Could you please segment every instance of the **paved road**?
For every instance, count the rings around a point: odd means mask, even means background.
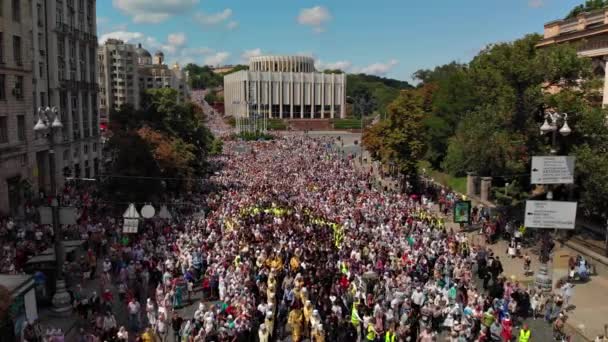
[[[551,326],[541,320],[527,320],[526,323],[528,323],[532,331],[532,337],[531,341],[552,341],[552,331]],[[330,132],[311,132],[310,135],[340,136],[344,143],[345,152],[349,153],[360,148],[354,144],[355,140],[360,141],[360,134],[356,133]],[[200,299],[200,293],[197,293],[192,299],[191,304],[184,306],[178,310],[183,317],[188,318],[192,317]],[[115,302],[113,310],[116,315],[119,325],[127,325],[127,315],[124,304]],[[75,341],[78,334],[78,327],[84,325],[84,322],[78,321],[75,328],[71,330],[70,334],[67,337],[66,341]],[[85,291],[89,291],[97,290],[96,281],[88,281],[85,285]],[[173,338],[170,331],[166,341],[173,342]],[[116,288],[111,288],[117,298]],[[517,336],[518,330],[514,329],[514,336]],[[574,341],[584,341],[583,339],[575,338]]]

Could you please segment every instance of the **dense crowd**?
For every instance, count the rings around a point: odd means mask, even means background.
[[[224,154],[213,161],[224,166],[211,178],[215,191],[205,195],[194,193],[177,202],[193,203],[207,210],[206,215],[192,215],[199,210],[181,212],[179,223],[156,220],[148,221],[137,234],[123,234],[120,222],[103,215],[105,208],[91,201],[89,191],[68,190],[67,196],[83,204],[84,218],[72,230],[87,242],[86,253],[78,260],[70,260],[65,269],[77,314],[90,323],[90,328],[80,334],[84,341],[163,341],[170,335],[176,341],[265,341],[290,339],[294,341],[434,341],[445,337],[449,341],[529,341],[532,333],[520,319],[533,315],[552,321],[557,333],[561,333],[572,288],[565,284],[561,295],[546,295],[503,277],[501,259],[485,247],[471,243],[465,234],[449,229],[440,215],[433,210],[435,202],[446,215],[456,199],[455,194],[432,185],[410,194],[378,190],[373,185],[375,171],[354,169],[352,159],[336,150],[334,139],[293,136],[266,142],[227,142]],[[193,302],[193,295],[202,296],[192,317],[181,317],[176,310]],[[82,289],[87,279],[95,279],[96,288],[93,292]],[[485,214],[481,209],[475,216],[481,220]],[[120,319],[117,306],[127,319]]]

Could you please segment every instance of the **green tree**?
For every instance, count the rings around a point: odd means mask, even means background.
[[[191,63],[184,68],[184,69],[188,74],[190,82],[190,87],[193,89],[203,89],[214,88],[223,85],[223,75],[215,73],[209,66],[201,66]]]
[[[575,186],[581,206],[585,208],[587,214],[597,217],[608,218],[608,211],[605,204],[608,200],[608,128],[606,119],[608,114],[608,111],[599,107],[588,107],[582,111],[576,123],[572,125],[573,129],[573,136],[568,139],[573,153],[576,157],[575,176]]]
[[[162,186],[160,178],[161,172],[148,144],[137,134],[133,132],[121,132],[114,135],[109,141],[108,151],[112,151],[112,162],[109,168],[109,174],[104,183],[105,193],[111,194],[112,198],[116,198],[127,201],[147,201],[159,196],[162,190]]]
[[[589,72],[589,61],[578,58],[575,48],[566,44],[544,49],[537,49],[536,45],[541,38],[539,35],[529,35],[513,42],[496,44],[487,47],[472,60],[461,83],[468,84],[471,88],[471,99],[462,108],[468,108],[471,102],[475,104],[459,122],[454,137],[450,138],[447,153],[443,166],[450,172],[461,174],[468,170],[476,171],[481,174],[494,176],[516,174],[526,169],[530,156],[544,149],[545,143],[538,133],[546,108],[565,110],[567,106],[575,105],[566,99],[576,97],[568,95],[579,91],[580,80],[588,78]],[[561,89],[557,92],[546,92],[550,89]]]
[[[574,18],[580,14],[586,12],[597,10],[608,6],[608,0],[586,0],[584,4],[578,5],[571,10],[568,14],[565,19],[569,19]]]
[[[149,156],[154,160],[154,169],[142,160],[141,165],[147,165],[154,174],[170,179],[165,182],[165,190],[178,191],[189,189],[193,184],[192,179],[202,176],[208,169],[207,158],[211,151],[214,138],[209,129],[203,125],[204,117],[202,110],[197,105],[190,103],[178,103],[176,90],[167,88],[148,90],[142,98],[142,110],[135,110],[131,107],[125,106],[119,110],[111,113],[111,120],[116,119],[115,123],[111,126],[112,134],[107,152],[118,160],[113,167],[113,171],[118,175],[127,174],[133,177],[138,174],[149,177],[145,170],[137,168],[140,165],[131,165],[127,159],[119,159],[131,153],[141,153],[143,158]],[[140,194],[142,198],[152,196],[158,188],[151,185],[149,192],[143,191],[137,182],[132,183],[125,182],[120,184],[125,190]],[[115,180],[109,187],[111,191],[117,188]]]
[[[426,151],[426,137],[423,123],[424,115],[422,108],[423,100],[419,93],[413,90],[403,90],[395,101],[389,105],[387,119],[376,124],[364,136],[363,143],[366,148],[371,151],[372,156],[386,164],[393,164],[398,172],[403,176],[403,180],[414,179],[417,173],[417,163],[424,155]]]

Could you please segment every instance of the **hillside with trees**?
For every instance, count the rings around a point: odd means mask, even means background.
[[[189,73],[190,84],[189,84],[192,89],[209,89],[218,87],[223,85],[223,76],[242,70],[248,70],[248,66],[244,65],[236,65],[231,71],[224,73],[217,73],[213,72],[212,68],[206,65],[204,66],[200,66],[193,63],[185,65],[184,70]]]
[[[529,176],[531,157],[537,155],[548,155],[551,145],[551,135],[540,135],[539,130],[548,109],[568,114],[568,122],[573,132],[567,137],[559,139],[557,148],[559,155],[576,155],[575,184],[572,191],[563,187],[555,188],[554,195],[557,200],[575,196],[588,215],[608,216],[603,204],[608,198],[608,128],[606,124],[607,111],[601,107],[601,81],[592,76],[590,59],[579,58],[575,47],[565,44],[543,49],[536,48],[541,35],[531,34],[515,41],[489,45],[467,64],[451,63],[428,70],[420,70],[413,75],[420,81],[415,90],[401,90],[402,94],[410,92],[407,101],[397,101],[389,106],[388,117],[366,130],[363,142],[375,158],[387,164],[398,165],[407,158],[425,152],[423,159],[430,169],[452,177],[461,177],[471,170],[482,176],[493,176],[493,186],[500,188],[509,183],[509,193],[515,196],[531,191]],[[398,170],[416,173],[406,162]],[[411,127],[420,127],[424,136],[415,135]],[[400,111],[405,121],[395,120],[394,115]],[[421,141],[427,144],[420,146]]]

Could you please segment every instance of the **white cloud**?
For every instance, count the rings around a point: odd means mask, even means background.
[[[349,61],[343,60],[345,61],[338,61],[334,62],[326,63],[318,59],[315,63],[315,68],[318,70],[337,70],[335,69],[341,70],[346,72],[350,70],[353,64]]]
[[[399,63],[397,59],[393,59],[385,63],[374,63],[362,68],[356,70],[356,72],[374,75],[381,76],[385,75],[391,70]]]
[[[324,25],[332,19],[331,15],[327,8],[320,6],[316,6],[311,8],[305,8],[301,10],[297,19],[299,24],[304,25],[311,26],[315,32],[319,33],[324,31]]]
[[[230,53],[223,51],[221,51],[214,54],[207,56],[204,60],[204,64],[208,65],[213,66],[223,65],[228,59],[230,57]]]
[[[220,24],[230,19],[233,13],[231,9],[227,8],[222,11],[215,13],[210,13],[212,14],[201,12],[197,12],[194,16],[194,20],[199,23],[206,26],[211,26]],[[232,22],[228,23],[229,26]]]
[[[178,47],[184,46],[186,42],[186,37],[184,33],[180,32],[181,33],[175,33],[169,34],[167,40],[170,45]]]
[[[139,23],[159,23],[167,20],[172,16],[184,13],[190,10],[201,1],[199,0],[113,0],[113,6],[122,11],[123,13],[132,17],[134,22]]]
[[[226,26],[226,28],[230,30],[234,30],[234,29],[238,28],[239,24],[237,21],[230,21]]]
[[[241,62],[244,63],[248,63],[251,57],[261,56],[263,54],[261,49],[259,48],[254,48],[256,49],[247,50],[243,51],[243,52],[241,55]]]
[[[103,44],[109,39],[118,39],[123,41],[127,43],[132,43],[144,40],[145,38],[144,34],[139,32],[117,31],[104,34],[99,37],[99,44]]]
[[[185,34],[180,32],[168,34],[166,42],[161,42],[152,36],[147,36],[140,32],[118,31],[108,33],[104,34],[99,38],[99,43],[104,44],[109,38],[119,39],[127,43],[135,44],[140,43],[153,54],[157,50],[162,50],[165,54],[167,64],[171,64],[176,61],[183,65],[189,63],[201,63],[204,57],[215,52],[207,47],[187,47],[187,38]]]
[[[545,1],[543,0],[529,0],[528,2],[528,6],[532,8],[539,8],[544,6],[545,5]]]

